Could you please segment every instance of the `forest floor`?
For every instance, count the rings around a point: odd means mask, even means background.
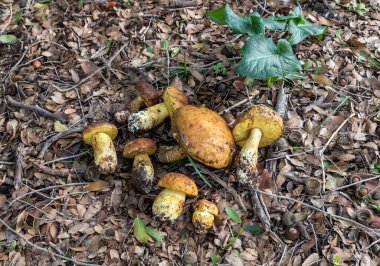
[[[362,14],[351,0],[321,1],[300,1],[304,17],[313,24],[327,26],[327,31],[322,40],[312,37],[292,47],[298,59],[305,63],[303,74],[306,79],[268,86],[266,81],[255,81],[248,84],[234,70],[240,59],[240,50],[248,37],[235,34],[228,27],[215,24],[206,15],[207,11],[222,5],[224,1],[138,1],[132,0],[116,1],[116,6],[102,0],[90,1],[57,0],[53,1],[19,1],[3,0],[0,4],[0,34],[14,34],[18,40],[13,44],[0,44],[0,211],[0,260],[6,265],[305,265],[380,265],[380,220],[375,216],[380,210],[380,128],[378,124],[380,120],[380,9],[378,1],[362,1],[365,7]],[[231,127],[237,116],[252,106],[262,104],[275,108],[281,87],[288,97],[284,118],[284,133],[281,142],[260,150],[261,179],[267,181],[258,193],[237,184],[234,167],[217,170],[186,160],[171,164],[160,164],[152,157],[157,177],[166,172],[181,172],[193,178],[199,188],[199,198],[205,198],[216,203],[220,213],[215,219],[214,228],[206,234],[196,234],[191,222],[192,206],[196,199],[187,199],[182,216],[172,224],[155,219],[150,208],[158,190],[148,195],[139,194],[129,182],[132,162],[120,156],[125,143],[137,136],[128,132],[126,124],[118,124],[113,115],[124,108],[136,95],[134,82],[142,79],[149,80],[161,93],[175,77],[179,77],[191,104],[205,106],[221,114]],[[98,121],[108,121],[118,125],[119,133],[114,142],[119,156],[120,169],[117,173],[99,176],[94,169],[92,148],[82,142],[81,133],[85,126]],[[295,1],[228,1],[235,12],[242,15],[257,11],[265,17],[267,13],[286,14],[296,5]],[[151,238],[146,244],[140,244],[134,236],[133,223],[137,216],[161,233],[162,241]],[[169,120],[156,128],[139,136],[152,137],[159,145],[174,144]],[[367,223],[358,222],[358,214],[368,209],[372,215]],[[287,227],[284,217],[292,213],[296,219]],[[294,229],[300,236],[291,241],[288,233]],[[323,184],[316,193],[310,184]],[[199,172],[211,183],[211,187],[206,185]],[[272,38],[278,39],[281,32],[275,31]]]

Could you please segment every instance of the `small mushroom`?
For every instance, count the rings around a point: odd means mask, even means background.
[[[281,137],[283,124],[282,118],[271,108],[264,106],[256,106],[237,118],[233,131],[233,135],[236,142],[239,146],[243,147],[239,155],[237,163],[237,177],[240,183],[243,184],[252,183],[252,178],[257,176],[257,172],[258,148],[264,147],[271,144]]]
[[[189,177],[180,173],[166,173],[159,179],[158,186],[166,188],[158,194],[153,203],[152,208],[154,215],[164,220],[168,220],[172,222],[179,217],[183,210],[184,205],[186,198],[186,196],[191,197],[196,197],[198,194],[198,189],[194,181]]]
[[[309,178],[306,182],[305,191],[307,194],[312,195],[316,195],[320,194],[322,188],[321,183],[317,179],[313,178]]]
[[[116,151],[114,146],[113,141],[116,137],[118,133],[118,130],[116,126],[110,123],[104,122],[99,122],[88,126],[83,130],[82,134],[82,138],[85,143],[92,146],[94,154],[95,165],[99,168],[99,172],[103,174],[108,173],[112,173],[116,171],[117,167],[117,158]]]
[[[293,227],[287,227],[285,231],[285,235],[288,239],[293,241],[298,239],[300,234],[297,228]]]
[[[127,110],[120,111],[116,113],[115,114],[115,118],[119,123],[123,123],[127,121],[128,116],[132,113],[135,113],[139,111],[141,107],[145,102],[145,105],[149,107],[154,105],[158,103],[160,95],[154,87],[149,83],[145,81],[140,81],[135,84],[135,86],[137,93],[137,97],[130,102],[127,107]]]
[[[192,217],[192,221],[194,225],[197,232],[201,234],[205,234],[210,228],[212,228],[214,220],[214,216],[217,216],[219,211],[217,207],[214,203],[204,199],[202,199],[197,201],[195,205],[193,207],[194,211]]]
[[[215,168],[223,168],[228,166],[231,164],[236,148],[231,131],[224,119],[212,110],[204,107],[198,107],[187,105],[177,109],[172,118],[172,130],[173,136],[177,141],[183,152],[198,161],[208,166]],[[173,159],[177,159],[174,155]],[[177,153],[182,156],[180,152]]]
[[[368,209],[362,209],[364,210],[359,210],[356,215],[357,221],[365,225],[374,224],[380,225],[380,216],[373,215]]]
[[[164,102],[151,106],[146,109],[136,113],[132,114],[128,117],[128,130],[133,133],[136,133],[140,131],[146,131],[160,124],[167,118],[173,116],[174,111],[180,107],[188,104],[187,96],[179,88],[172,86],[166,88],[163,96]]]
[[[138,138],[127,143],[124,148],[123,153],[123,157],[134,160],[132,168],[131,179],[132,183],[138,191],[148,194],[154,189],[154,183],[153,185],[154,177],[154,168],[149,156],[155,153],[157,149],[156,143],[152,140],[148,138]]]

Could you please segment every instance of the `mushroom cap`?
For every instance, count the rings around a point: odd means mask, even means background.
[[[85,127],[82,133],[82,137],[83,141],[87,144],[92,145],[93,136],[98,133],[104,133],[108,135],[112,140],[115,139],[118,133],[118,130],[116,126],[110,123],[106,122],[99,122],[86,126],[88,127]]]
[[[212,214],[216,216],[219,212],[218,208],[215,203],[209,201],[205,199],[201,199],[200,201],[199,199],[193,207],[194,211],[205,212],[211,213]]]
[[[157,91],[151,84],[145,81],[141,81],[136,83],[135,87],[139,96],[142,98],[147,106],[151,106],[157,104],[159,101],[160,94]]]
[[[174,86],[170,86],[166,88],[166,89],[163,96],[164,102],[167,109],[170,117],[172,117],[174,113],[175,110],[183,106],[188,105],[188,100],[186,94],[180,89]]]
[[[130,159],[132,159],[137,155],[142,154],[146,154],[150,155],[156,152],[157,150],[157,146],[155,142],[151,139],[147,138],[139,138],[128,142],[125,146],[123,150],[123,157]]]
[[[243,147],[246,141],[250,135],[251,129],[255,128],[259,128],[262,132],[261,141],[260,139],[259,147],[264,147],[269,145],[274,142],[281,137],[282,133],[283,123],[282,118],[272,109],[268,107],[264,106],[255,106],[241,116],[236,119],[235,125],[233,129],[233,135],[236,142],[239,146]]]
[[[214,168],[223,168],[229,166],[231,163],[236,149],[234,140],[230,129],[224,119],[216,113],[205,107],[198,107],[187,105],[176,110],[172,119],[172,129],[174,137],[185,152],[196,160],[201,162],[204,164]]]
[[[158,182],[158,186],[172,190],[179,191],[184,193],[189,197],[196,197],[198,194],[198,189],[194,181],[189,177],[180,173],[166,173],[160,178]]]

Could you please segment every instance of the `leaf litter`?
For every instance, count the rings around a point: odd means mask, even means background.
[[[200,187],[200,196],[216,202],[220,213],[215,219],[214,230],[206,235],[197,235],[191,222],[191,200],[186,203],[184,212],[175,224],[162,223],[152,218],[151,207],[156,192],[150,195],[140,195],[131,186],[128,176],[133,163],[120,157],[121,168],[116,174],[99,177],[93,170],[92,155],[82,142],[76,129],[97,121],[114,121],[113,114],[125,108],[136,95],[133,83],[144,75],[154,82],[155,87],[160,91],[177,75],[184,84],[184,90],[194,105],[203,104],[221,114],[232,125],[236,117],[254,104],[263,104],[275,107],[281,84],[247,80],[237,75],[234,68],[239,62],[246,37],[237,35],[225,26],[215,24],[206,16],[207,12],[223,5],[223,1],[117,1],[64,1],[14,3],[6,0],[1,3],[0,28],[0,77],[3,86],[0,95],[0,184],[2,218],[0,260],[16,265],[36,264],[42,261],[52,262],[52,252],[58,261],[70,260],[100,265],[146,264],[151,265],[191,264],[272,265],[378,265],[380,253],[378,223],[372,222],[364,227],[356,222],[357,211],[368,209],[375,215],[379,215],[380,205],[379,171],[380,67],[379,5],[374,1],[308,1],[300,1],[303,18],[314,25],[327,27],[323,40],[311,36],[291,48],[303,66],[305,79],[293,81],[284,85],[290,95],[285,116],[285,148],[261,150],[260,168],[276,165],[271,176],[263,173],[261,191],[265,192],[261,198],[270,221],[270,231],[265,231],[248,191],[236,185],[234,168],[211,172],[237,191],[247,211],[242,210],[236,196],[200,167],[195,171],[192,164],[182,161],[174,165],[165,165],[154,162],[158,174],[171,171],[180,171],[192,177]],[[271,16],[287,16],[294,7],[290,1],[239,1],[228,1],[231,11],[240,16],[252,14],[251,18],[258,26],[252,34],[267,29],[278,47],[277,40],[295,35],[291,41],[297,43],[309,29],[296,14],[285,19],[292,20],[291,35],[281,36],[281,23],[274,24]],[[164,144],[173,144],[169,123],[165,123],[144,135]],[[123,124],[119,124],[119,136],[115,144],[119,153],[127,141],[133,139]],[[311,179],[323,185],[319,193],[313,195],[306,186]],[[301,237],[292,241],[285,235],[290,226],[299,230]],[[288,212],[295,214],[294,225],[285,225],[281,218]],[[140,219],[138,231],[145,227],[141,243],[133,232],[136,219]],[[37,110],[36,106],[65,119],[53,121]],[[29,108],[9,104],[6,95]],[[125,70],[122,65],[137,67],[141,73]],[[205,186],[203,177],[211,182],[212,187]],[[219,24],[224,24],[223,16],[219,16]],[[312,35],[320,35],[321,28]]]

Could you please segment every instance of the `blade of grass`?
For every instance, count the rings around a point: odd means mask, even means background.
[[[187,156],[189,161],[197,173],[210,188],[212,187],[212,186],[207,179],[199,170],[196,164],[193,159],[189,156]]]

